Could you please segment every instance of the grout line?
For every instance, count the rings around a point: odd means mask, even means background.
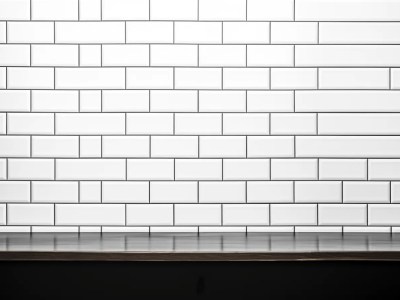
[[[245,112],[248,113],[248,91],[246,88],[245,93]]]
[[[341,184],[341,202],[343,205],[344,201],[344,182],[342,179]]]
[[[173,44],[175,44],[175,29],[176,31],[175,26],[175,21],[172,21],[172,25],[173,29],[172,31],[173,37]]]
[[[198,158],[200,158],[200,136],[197,136],[198,146],[198,150],[197,148],[198,154]]]
[[[293,0],[293,21],[296,21],[296,0]]]
[[[173,88],[175,91],[175,67],[173,67]]]
[[[224,208],[223,204],[220,204],[221,218],[221,226],[225,225],[224,224],[223,217],[223,206]]]
[[[6,158],[6,169],[5,172],[6,170],[5,178],[6,176],[5,180],[9,180],[9,158]]]
[[[221,135],[224,135],[224,113],[221,113]]]
[[[246,43],[245,48],[245,65],[247,69],[248,63],[248,46]]]
[[[224,21],[222,21],[221,24],[221,36],[222,44],[224,44]]]
[[[149,102],[148,107],[148,112],[152,112],[151,105],[151,97],[152,99],[151,95],[151,91],[149,89],[148,94],[148,104]]]
[[[368,23],[395,23],[399,21],[395,19],[389,20],[354,20],[350,21],[336,20],[305,20],[297,21],[297,23],[317,23],[315,22],[324,23],[353,23],[357,24]],[[149,21],[147,20],[139,20],[136,18],[123,18],[122,21],[120,17],[115,19],[93,20],[79,20],[83,23],[96,22],[103,21],[104,23],[117,22],[121,22],[128,21],[126,22],[143,21]],[[230,20],[224,19],[223,22],[232,23],[261,23],[270,22],[269,20],[244,20],[234,19]],[[14,22],[31,22],[35,23],[42,22],[53,22],[54,18],[45,18],[38,20],[18,19],[8,20]],[[173,21],[184,23],[191,23],[197,20],[189,20],[186,18],[178,19],[180,18],[174,18]],[[216,19],[204,20],[204,19],[199,21],[206,23],[210,23],[221,22],[222,20]],[[151,20],[153,22],[171,22],[170,18]],[[65,20],[55,20],[57,21],[69,23],[77,22],[77,19],[71,19]],[[274,20],[271,22],[277,23],[283,23],[294,22],[289,20]],[[1,21],[6,21],[5,19]]]
[[[32,135],[29,136],[30,142],[29,140],[30,146],[30,150],[29,148],[30,152],[30,158],[32,158]]]
[[[271,226],[271,204],[268,204],[268,209],[269,207],[268,211],[269,215],[269,223],[268,221],[269,224],[267,225]]]
[[[77,195],[78,203],[81,203],[81,181],[77,181],[77,186],[78,190]]]
[[[296,186],[295,182],[297,181],[293,180],[292,182],[293,186],[292,189],[293,187],[293,196],[292,194],[293,199],[293,203],[291,204],[295,204],[296,203],[295,199],[296,200],[295,192],[296,190]]]
[[[220,68],[221,70],[221,89],[224,90],[224,68]]]
[[[149,158],[153,157],[152,156],[151,149],[152,149],[151,145],[151,141],[152,137],[150,134],[149,139]]]
[[[247,188],[248,182],[246,179],[245,184],[245,202],[247,205],[248,201],[248,192],[247,194],[248,189]]]
[[[100,105],[101,103],[100,108],[100,112],[103,112],[103,90],[104,92],[103,88],[101,91],[100,89]]]
[[[387,138],[397,138],[398,135],[339,135],[329,135],[303,134],[295,136],[292,134],[271,134],[271,136],[276,137],[297,137],[301,138],[312,137],[327,137],[340,137],[348,139],[356,137]],[[133,133],[129,133],[125,135],[128,136],[135,136],[139,137],[148,136],[150,133],[143,133],[137,134]],[[354,159],[367,159],[362,156],[352,155],[347,156],[343,156],[343,158]],[[205,134],[199,136],[203,137],[221,137],[221,134]],[[153,134],[153,136],[166,137],[174,137],[174,134]],[[224,137],[243,137],[246,135],[232,134],[225,134]],[[385,157],[376,157],[376,159],[398,159],[398,157],[390,156]],[[21,136],[26,136],[30,133],[17,134],[13,133],[14,134],[7,134],[7,136]],[[105,136],[125,136],[123,132],[118,134],[103,134]],[[55,134],[58,136],[76,136],[80,133],[70,134]],[[300,158],[314,158],[319,157],[313,154],[303,156]],[[188,134],[179,134],[180,137],[192,137],[198,135]],[[266,134],[249,134],[249,136],[254,137],[262,137]],[[291,156],[278,156],[272,156],[272,158],[294,158]],[[337,156],[324,156],[323,159],[329,158],[331,159],[342,158]],[[99,133],[101,132],[93,133],[88,134],[84,133],[81,135],[99,135],[103,133]],[[46,134],[33,134],[39,137],[45,137],[50,135]],[[100,112],[96,113],[92,113],[82,112],[81,115],[90,114],[104,114]],[[23,158],[25,156],[20,156],[14,156],[15,157]],[[45,114],[55,114],[50,112]],[[5,158],[4,156],[0,156],[0,158]],[[214,158],[218,158],[218,156],[213,156]],[[117,113],[122,115],[125,113]],[[39,113],[31,113],[34,114],[41,114]],[[235,157],[240,159],[240,156]]]
[[[127,135],[127,113],[124,114],[125,123],[124,126],[125,124],[124,129],[124,134]]]
[[[272,68],[269,68],[268,73],[269,71],[269,83],[268,81],[269,86],[269,90],[272,90]]]
[[[150,44],[148,46],[148,57],[149,55],[148,60],[148,65],[150,68],[151,64],[151,48],[152,48]]]
[[[78,112],[77,112],[78,114],[81,110],[81,90],[78,90]]]
[[[256,206],[260,204],[268,204],[277,205],[275,204],[291,206],[294,204],[298,206],[299,202],[272,202],[264,201],[266,202],[249,203],[245,203],[249,206]],[[101,203],[105,205],[124,204],[135,205],[139,206],[144,203],[116,202],[109,203],[107,202]],[[178,205],[185,204],[183,205],[190,204],[197,204],[206,206],[210,204],[210,203],[188,201],[186,202],[181,202],[177,203]],[[325,206],[326,205],[338,204],[340,202],[318,202],[318,204]],[[303,204],[312,205],[316,205],[317,203],[311,201],[309,202],[301,202],[300,206]],[[70,205],[72,202],[58,202],[54,204],[63,205]],[[85,204],[97,205],[101,202],[79,202]],[[23,201],[18,202],[9,202],[9,204],[24,204],[29,202]],[[233,205],[238,204],[238,202],[233,201],[231,202],[225,202],[222,204]],[[49,202],[41,201],[35,201],[34,204],[49,204]],[[367,204],[380,205],[378,204],[382,205],[382,202],[370,202]],[[340,203],[344,206],[349,206],[354,205],[354,203]],[[148,202],[144,202],[151,205],[157,205],[160,203]],[[215,202],[211,204],[221,204],[221,202]],[[196,183],[197,181],[192,180],[191,183]],[[359,203],[362,204],[366,204],[368,203]],[[166,204],[172,204],[171,202]],[[146,181],[147,183],[150,181]]]
[[[221,167],[222,174],[221,175],[221,180],[224,180],[224,160],[222,157],[221,162],[222,166]]]
[[[148,186],[149,201],[150,204],[151,201],[151,183],[153,182],[149,181]]]
[[[175,203],[173,203],[173,226],[175,226]]]
[[[271,132],[272,122],[272,115],[270,112],[268,115],[269,119],[269,123],[268,134],[269,135],[271,136]]]
[[[101,135],[100,138],[100,158],[103,158],[103,135]]]
[[[81,68],[77,66],[45,66],[35,66],[35,68],[42,69],[56,68],[58,69],[83,69],[87,68],[91,69],[95,68],[114,69],[122,69],[126,67],[131,68],[138,67],[145,67],[143,66],[120,66],[116,65],[90,66],[81,66]],[[327,69],[378,69],[384,69],[389,67],[381,66],[368,66],[360,67],[348,65],[331,66],[327,65],[315,65],[313,66],[301,66],[300,69],[314,69],[318,68]],[[333,91],[387,91],[387,88],[324,88],[324,90]],[[259,69],[261,68],[284,69],[292,70],[296,67],[283,65],[277,66],[273,66],[264,64],[260,64],[256,66],[247,66],[247,69]],[[227,69],[246,69],[245,66],[236,65],[232,66],[200,66],[199,69],[204,70],[210,69],[212,70],[224,68]],[[196,66],[173,65],[157,66],[155,67],[162,69],[170,69],[174,68],[185,69],[192,69]],[[130,43],[126,44],[122,43],[116,44],[107,44],[103,43],[102,46],[133,45],[149,45],[147,44],[132,44]],[[293,90],[293,88],[277,88],[278,91],[288,91]],[[69,46],[77,46],[77,44],[58,43],[58,45]],[[300,91],[316,91],[316,88],[304,88]],[[171,90],[171,88],[164,88],[166,87],[158,88],[156,87],[151,90]],[[15,65],[9,65],[6,67],[15,68],[20,68],[25,66]],[[232,90],[236,91],[241,90],[245,90],[245,88],[231,88],[227,90]],[[178,90],[195,90],[198,88],[181,88]],[[264,86],[259,88],[251,88],[251,90],[265,90]],[[217,88],[204,88],[201,90],[221,90]],[[101,44],[79,44],[82,46],[88,46],[99,45]],[[133,90],[148,90],[148,88],[133,88]],[[43,43],[39,45],[54,45],[54,43]],[[45,88],[34,88],[34,90],[49,90]],[[16,43],[9,43],[6,45],[21,45]],[[177,43],[173,45],[188,45],[188,44]],[[173,44],[150,44],[153,45],[171,45]],[[78,89],[76,88],[63,88],[69,90]],[[235,44],[225,44],[231,46],[238,46]],[[109,90],[119,90],[116,88],[109,88]],[[18,88],[20,91],[28,88]],[[199,46],[207,46],[205,43]],[[246,45],[238,45],[243,47]],[[295,46],[293,45],[285,45],[288,46]],[[399,88],[395,89],[399,91]]]
[[[245,139],[245,158],[248,158],[248,137],[246,134]]]
[[[245,13],[246,19],[245,19],[247,22],[248,18],[248,0],[246,0],[245,7],[246,5],[245,9]]]
[[[175,117],[175,113],[172,113],[173,121],[173,135],[175,135],[175,124],[176,122]]]
[[[269,44],[273,43],[272,42],[272,22],[269,22]]]
[[[197,67],[200,67],[199,60],[200,62],[200,46],[198,43],[197,48]]]
[[[296,151],[297,150],[296,147],[296,136],[294,136],[294,158],[298,157],[297,156]]]
[[[31,113],[32,111],[32,90],[30,90],[29,93],[29,107],[30,105],[29,110]]]
[[[291,93],[293,93],[293,112],[296,112],[296,90],[295,90]]]
[[[293,45],[293,66],[295,69],[296,65],[296,45]]]
[[[103,0],[100,0],[100,20],[103,21]]]
[[[197,90],[197,112],[200,112],[199,107],[200,103],[200,99],[198,98],[200,98],[199,94],[199,90]]]
[[[174,166],[173,172],[173,181],[176,181],[176,172],[175,168]],[[176,160],[174,157],[173,161],[173,165],[175,166],[176,164]]]
[[[272,181],[272,159],[269,159],[269,181]]]

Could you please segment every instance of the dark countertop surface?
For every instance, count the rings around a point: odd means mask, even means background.
[[[170,234],[106,233],[101,234],[93,233],[56,233],[35,233],[31,234],[19,233],[0,233],[0,260],[51,260],[86,261],[90,260],[103,261],[116,260],[121,261],[271,261],[282,260],[289,261],[320,260],[400,260],[400,234],[340,234],[334,233],[316,234],[306,233],[286,234],[278,233],[274,234],[266,233],[236,234],[232,233],[216,234]]]

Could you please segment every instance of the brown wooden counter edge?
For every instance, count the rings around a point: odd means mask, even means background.
[[[188,252],[96,252],[61,252],[11,251],[0,252],[0,261],[400,261],[400,252],[376,252],[299,252],[293,253],[281,252],[268,253],[264,252],[251,253],[237,252],[204,252],[200,253]]]

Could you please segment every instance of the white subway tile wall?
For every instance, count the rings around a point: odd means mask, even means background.
[[[16,232],[301,232],[390,232],[400,221],[400,0],[16,0],[0,0],[0,219],[1,231]]]

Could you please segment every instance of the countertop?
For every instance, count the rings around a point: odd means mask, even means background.
[[[222,234],[171,234],[105,233],[101,234],[93,233],[59,233],[55,234],[45,233],[35,233],[31,234],[19,233],[1,233],[0,238],[0,260],[19,260],[28,261],[33,260],[82,261],[215,261],[268,261],[347,260],[400,260],[400,234],[339,234],[335,233],[313,234],[308,233],[282,234],[259,233],[243,234],[226,233]]]

